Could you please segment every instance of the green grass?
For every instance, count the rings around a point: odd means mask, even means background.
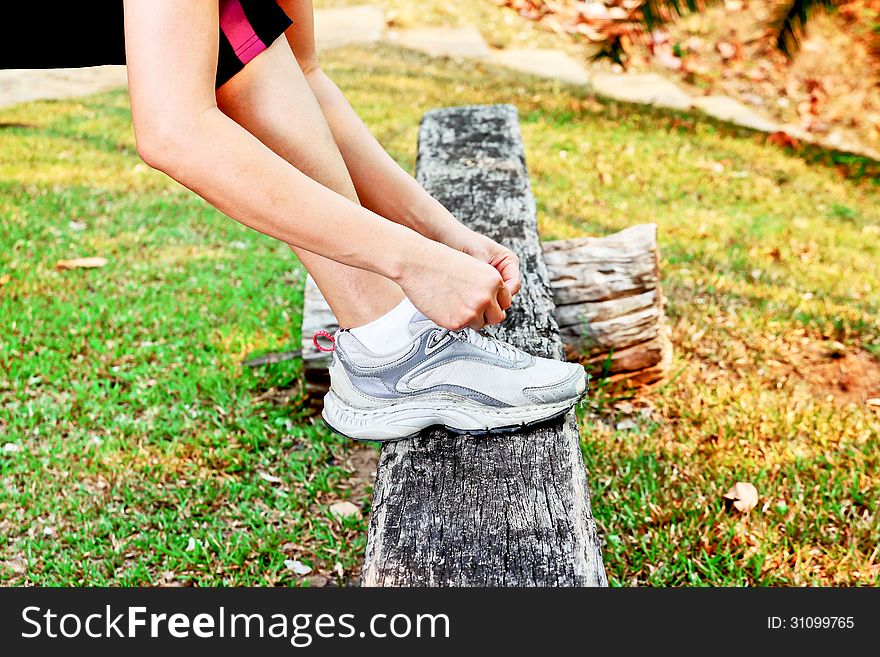
[[[632,429],[614,429],[625,410],[619,398],[598,396],[583,418],[583,449],[613,585],[878,584],[878,459],[880,416],[863,402],[830,398],[801,362],[804,353],[839,340],[847,354],[880,354],[880,213],[877,163],[844,158],[816,151],[788,152],[764,143],[763,136],[700,118],[595,99],[586,91],[481,65],[445,62],[378,46],[331,51],[324,63],[383,144],[406,168],[413,169],[418,120],[425,110],[449,104],[512,102],[519,108],[544,238],[607,233],[642,220],[659,223],[664,284],[676,353],[670,382],[630,402],[642,411]],[[353,447],[316,424],[303,410],[299,360],[250,371],[238,365],[247,355],[297,346],[304,271],[287,249],[234,223],[142,163],[135,154],[126,94],[118,92],[78,100],[35,103],[0,110],[0,242],[0,441],[20,448],[0,455],[0,563],[27,561],[26,574],[0,565],[0,578],[11,584],[157,584],[170,572],[176,582],[203,584],[302,584],[283,562],[299,558],[327,576],[338,561],[351,578],[364,548],[365,522],[332,520],[326,507],[347,496],[368,510],[367,492],[350,481]],[[759,506],[747,516],[726,510],[721,495],[736,481],[751,481],[759,490]],[[56,260],[83,255],[104,255],[111,262],[101,270],[55,271]]]

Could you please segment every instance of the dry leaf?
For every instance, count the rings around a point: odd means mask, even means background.
[[[14,573],[19,575],[24,574],[27,570],[27,565],[25,560],[21,558],[15,557],[2,562],[0,562],[0,565],[2,565],[9,569]]]
[[[866,402],[868,406],[874,407],[876,408],[880,408],[880,398],[869,398]]]
[[[733,507],[741,512],[746,513],[757,506],[758,500],[758,492],[753,484],[746,482],[737,482],[723,497],[731,502]]]
[[[57,261],[55,268],[60,270],[100,268],[105,266],[108,262],[107,258],[99,257],[87,257],[83,258],[77,258]]]
[[[675,70],[673,71],[681,70],[682,66],[682,60],[678,57],[669,49],[661,49],[655,55],[655,61],[661,66],[669,70]]]
[[[310,573],[312,569],[298,560],[285,560],[284,564],[286,568],[292,571],[296,574],[301,576],[306,575]]]
[[[354,516],[359,517],[361,513],[360,509],[354,504],[348,501],[340,501],[331,504],[329,508],[331,513],[340,517],[345,518]]]
[[[265,481],[272,483],[281,483],[282,480],[278,477],[263,471],[258,471],[258,476]]]
[[[800,149],[800,142],[795,138],[783,131],[778,131],[770,134],[765,139],[766,143],[774,145],[783,148]]]
[[[0,276],[0,286],[2,286],[6,284],[11,280],[11,276],[7,274],[3,274],[5,275]]]
[[[737,48],[732,44],[728,42],[721,41],[716,44],[716,48],[723,60],[727,60],[734,59],[737,55]]]

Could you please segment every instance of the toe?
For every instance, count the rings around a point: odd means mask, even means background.
[[[546,380],[543,385],[526,388],[523,393],[535,402],[543,404],[548,403],[556,403],[575,399],[581,396],[586,389],[587,379],[584,369],[580,364],[572,363],[563,363],[555,361],[555,375],[550,380]]]

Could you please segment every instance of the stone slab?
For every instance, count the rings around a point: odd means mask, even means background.
[[[563,51],[551,49],[507,49],[492,52],[491,59],[494,63],[520,71],[538,76],[551,78],[575,84],[588,84],[589,76],[583,63],[572,57]]]
[[[386,23],[384,13],[381,8],[368,5],[343,8],[323,9],[314,11],[316,44],[319,51],[331,48],[353,44],[378,42],[384,37]]]
[[[454,27],[435,27],[404,29],[389,31],[387,38],[390,43],[422,52],[434,57],[485,59],[489,58],[491,51],[479,30],[472,26],[458,28]]]

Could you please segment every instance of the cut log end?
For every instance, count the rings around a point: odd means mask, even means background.
[[[656,224],[640,224],[606,237],[590,237],[548,242],[543,245],[556,306],[556,315],[568,359],[582,362],[593,376],[630,386],[652,385],[664,379],[671,363],[672,348],[664,312],[664,303],[659,276],[659,254]]]

